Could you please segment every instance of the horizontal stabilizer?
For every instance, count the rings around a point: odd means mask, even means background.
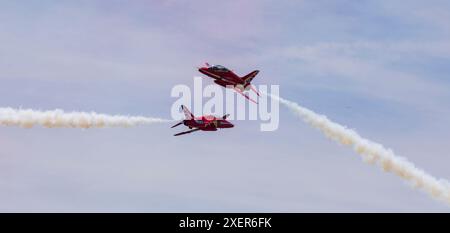
[[[198,128],[191,130],[179,133],[174,135],[175,136],[180,136],[186,134],[188,134],[199,130],[201,129]]]
[[[174,128],[184,123],[182,122],[184,121],[180,122],[171,127],[172,128]]]

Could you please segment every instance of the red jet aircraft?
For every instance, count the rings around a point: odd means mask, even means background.
[[[218,128],[232,128],[235,126],[234,125],[225,119],[230,116],[228,115],[230,114],[225,115],[221,118],[218,118],[214,116],[212,116],[206,115],[208,116],[194,117],[194,116],[183,104],[181,107],[185,115],[186,119],[171,127],[172,128],[176,127],[182,124],[189,127],[191,130],[179,133],[174,135],[174,136],[178,136],[191,133],[197,131],[201,130],[204,131],[217,131]]]
[[[215,83],[219,85],[224,87],[231,86],[239,93],[249,100],[257,104],[257,102],[253,100],[247,95],[243,92],[250,89],[254,91],[258,96],[260,96],[258,92],[251,84],[252,79],[260,72],[257,70],[253,71],[250,73],[242,77],[240,77],[230,70],[220,65],[210,66],[207,62],[205,67],[199,68],[199,72],[203,73],[209,77],[213,78]]]

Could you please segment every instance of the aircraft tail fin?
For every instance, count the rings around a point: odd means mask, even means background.
[[[194,118],[194,116],[189,110],[186,106],[182,105],[181,104],[181,108],[184,113],[186,119],[189,120]]]
[[[259,92],[251,85],[251,82],[256,76],[259,72],[259,70],[255,70],[243,77],[242,78],[244,82],[244,86],[245,90],[251,89],[252,90],[259,96],[260,96]]]
[[[245,83],[244,87],[245,86],[251,83],[251,82],[259,72],[259,70],[255,70],[248,74],[243,77],[242,78]]]

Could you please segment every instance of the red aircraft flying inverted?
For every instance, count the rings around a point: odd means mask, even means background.
[[[257,70],[253,71],[250,73],[242,77],[240,77],[230,70],[220,65],[210,66],[207,62],[205,67],[198,68],[200,72],[214,79],[214,82],[219,85],[224,87],[231,86],[239,93],[252,102],[257,103],[257,102],[253,100],[247,95],[243,92],[251,89],[259,96],[258,92],[251,84],[252,79],[260,72]]]
[[[208,116],[194,117],[194,116],[183,104],[181,107],[185,115],[186,119],[171,127],[172,128],[176,127],[182,124],[189,127],[191,130],[179,133],[174,135],[174,136],[178,136],[190,133],[201,130],[204,131],[217,131],[218,128],[231,128],[235,126],[225,119],[230,116],[228,115],[230,114],[225,115],[221,118],[218,118],[214,116],[212,116],[206,115]]]

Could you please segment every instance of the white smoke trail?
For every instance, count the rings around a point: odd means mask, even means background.
[[[121,127],[128,127],[147,124],[168,122],[172,121],[158,118],[152,118],[140,116],[127,116],[98,114],[94,112],[70,112],[66,113],[62,110],[46,111],[37,111],[29,109],[24,109],[0,108],[0,126],[18,126],[28,128],[38,125],[49,128],[86,128]]]
[[[286,100],[280,97],[269,95],[273,98],[279,100],[281,104],[287,107],[293,112],[307,123],[323,132],[327,137],[344,145],[351,146],[366,162],[380,166],[384,171],[393,173],[409,182],[414,187],[422,190],[437,199],[450,204],[450,186],[447,180],[441,179],[437,179],[418,168],[412,163],[405,158],[395,155],[391,149],[387,149],[382,145],[364,138],[354,131],[331,121],[326,116],[318,114],[291,101]]]

